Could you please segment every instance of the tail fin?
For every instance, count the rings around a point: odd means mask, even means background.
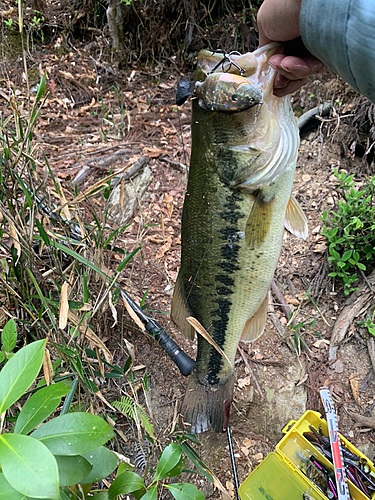
[[[198,434],[212,428],[216,432],[225,432],[228,426],[230,409],[233,395],[234,379],[234,373],[231,373],[227,376],[220,378],[218,385],[204,385],[199,382],[195,369],[190,376],[187,389],[182,407],[182,412],[184,416],[184,422],[191,425],[189,432]]]
[[[186,79],[182,79],[178,84],[176,94],[176,104],[179,106],[183,104],[187,99],[190,96],[194,93],[195,85],[196,87],[196,82],[194,81],[192,82]]]

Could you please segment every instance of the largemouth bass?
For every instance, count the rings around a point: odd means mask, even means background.
[[[200,433],[211,427],[218,432],[226,430],[233,395],[235,354],[240,340],[253,341],[263,333],[267,316],[268,292],[280,255],[285,226],[299,237],[307,237],[306,219],[291,193],[299,143],[299,135],[289,98],[277,98],[272,93],[274,71],[267,63],[268,58],[278,51],[278,44],[271,44],[252,53],[234,56],[237,65],[244,69],[243,77],[262,95],[262,104],[235,113],[222,110],[210,110],[197,99],[193,99],[192,126],[192,151],[188,184],[183,207],[181,241],[181,265],[174,292],[171,317],[187,337],[194,338],[194,330],[185,319],[190,316],[196,318],[226,355],[227,360],[199,334],[197,359],[189,381],[182,408],[185,423],[191,424],[191,432]],[[204,81],[223,56],[201,50],[198,57],[196,80]],[[234,65],[225,75],[230,87],[230,75],[239,75]],[[222,82],[221,92],[230,93]]]

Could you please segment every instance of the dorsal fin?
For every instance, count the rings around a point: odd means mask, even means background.
[[[193,316],[192,312],[188,305],[180,271],[177,278],[174,290],[171,307],[171,318],[172,320],[180,330],[183,335],[187,338],[193,340],[195,336],[195,332],[194,328],[190,325],[186,319],[188,317]]]
[[[246,323],[241,336],[241,340],[246,341],[253,341],[260,337],[264,330],[266,322],[267,317],[268,303],[268,292],[265,297],[257,311],[252,317],[248,319]]]
[[[307,219],[301,207],[298,202],[292,194],[287,205],[284,224],[286,229],[294,235],[299,238],[306,239],[308,235]]]

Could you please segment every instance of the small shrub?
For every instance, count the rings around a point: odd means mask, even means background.
[[[339,182],[337,188],[342,197],[339,201],[337,211],[332,211],[328,214],[327,210],[323,211],[322,219],[325,224],[321,233],[328,239],[328,258],[333,268],[329,276],[338,278],[344,284],[344,291],[346,295],[357,289],[355,285],[360,271],[371,271],[375,265],[375,236],[374,232],[375,226],[374,216],[375,208],[374,200],[375,190],[375,178],[368,179],[362,190],[353,179],[355,175],[348,175],[343,172],[339,175],[336,169],[334,174]]]

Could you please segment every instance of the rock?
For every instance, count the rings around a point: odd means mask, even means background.
[[[120,226],[124,226],[131,220],[138,205],[145,193],[152,180],[152,176],[151,169],[147,166],[137,175],[131,180],[124,181],[123,193],[121,193],[121,181],[113,190],[108,201],[110,218],[117,224]]]

